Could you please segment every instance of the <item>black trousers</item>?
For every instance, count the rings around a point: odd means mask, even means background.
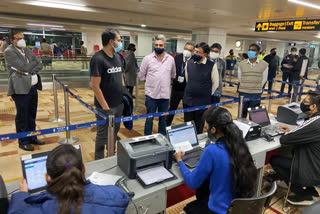
[[[282,75],[282,81],[287,81],[288,79],[291,84],[293,80],[292,79],[292,75],[290,75],[290,72],[284,71]],[[283,93],[284,91],[284,87],[285,89],[286,84],[282,83],[281,88],[281,92]],[[291,93],[292,87],[292,85],[289,85],[288,93]]]
[[[276,172],[282,181],[283,179],[288,186],[290,179],[291,168],[292,158],[288,157],[278,156],[279,155],[275,155],[271,157],[270,162],[270,163],[272,167]],[[296,184],[292,183],[290,191],[295,193],[298,194],[307,194],[311,192],[315,191],[314,187],[307,187],[307,189],[305,191],[301,185]]]
[[[197,110],[199,111],[185,112],[184,115],[184,121],[187,122],[191,121],[193,120],[195,124],[197,132],[197,134],[201,134],[203,132],[204,122],[203,118],[202,117],[205,111],[206,110]],[[184,104],[183,107],[185,108],[189,108],[194,106],[189,106]]]
[[[184,92],[185,91],[181,91],[172,89],[170,100],[169,109],[169,111],[174,110],[176,110],[178,108],[180,101],[181,101],[183,100]],[[174,116],[175,115],[168,115],[167,118],[167,126],[170,126],[172,123]]]
[[[17,112],[15,120],[16,130],[17,133],[21,132],[34,131],[36,128],[36,122],[35,124],[36,119],[37,109],[38,99],[38,95],[37,91],[36,86],[32,86],[28,94],[16,94],[12,95],[12,99],[14,100],[16,107],[16,112]],[[25,145],[30,144],[30,142],[37,139],[37,138],[38,137],[34,136],[32,137],[20,138],[19,141],[19,145]]]
[[[133,90],[134,86],[126,86],[126,87],[128,90],[131,96],[133,95]]]

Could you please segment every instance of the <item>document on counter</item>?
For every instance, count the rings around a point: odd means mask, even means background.
[[[116,183],[122,176],[113,175],[100,173],[98,172],[94,172],[88,177],[88,181],[89,179],[91,183],[98,185],[115,185]]]
[[[137,173],[138,180],[140,180],[145,187],[154,184],[159,183],[163,181],[174,179],[176,178],[172,173],[163,166],[156,166],[154,167],[139,171]]]
[[[250,128],[250,125],[240,122],[236,120],[233,120],[233,122],[237,125],[240,130],[242,130],[243,134],[243,138],[245,138]]]
[[[173,144],[173,146],[176,152],[177,151],[181,151],[185,152],[193,149],[193,148],[190,142],[188,141],[184,141],[176,144]]]

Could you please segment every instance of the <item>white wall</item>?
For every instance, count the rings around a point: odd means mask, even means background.
[[[186,43],[187,42],[189,42],[187,40],[179,39],[177,41],[177,53],[182,53],[184,49],[184,47]]]
[[[150,33],[138,33],[137,37],[136,50],[136,56],[145,56],[151,53],[152,51],[152,41],[153,35]]]
[[[89,31],[85,32],[82,32],[82,40],[84,41],[84,45],[87,47],[88,51],[88,55],[93,55],[95,53],[94,50],[94,45],[99,45],[99,49],[103,48],[102,47],[102,43],[101,38],[102,31],[100,32]]]

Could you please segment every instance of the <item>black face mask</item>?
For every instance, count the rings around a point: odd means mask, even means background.
[[[136,48],[134,48],[130,49],[134,52],[136,51]]]
[[[307,105],[303,103],[305,102],[301,102],[300,106],[300,110],[301,109],[303,113],[305,113],[309,111],[311,111],[310,106],[311,105]]]
[[[274,52],[270,55],[275,56],[276,56],[276,52]]]
[[[162,48],[155,48],[154,50],[156,54],[161,55],[164,51],[164,49]]]
[[[235,53],[231,52],[230,55],[233,55]]]
[[[192,57],[192,59],[196,62],[198,62],[202,60],[202,56],[194,54]]]
[[[214,136],[211,132],[211,130],[207,130],[208,138],[210,140],[214,142],[216,141],[216,139],[215,134]]]

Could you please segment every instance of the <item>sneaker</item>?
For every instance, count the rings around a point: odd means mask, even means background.
[[[287,200],[290,204],[295,205],[300,205],[307,206],[312,204],[316,201],[314,201],[312,196],[310,195],[295,195],[293,196],[288,196],[288,200]]]

